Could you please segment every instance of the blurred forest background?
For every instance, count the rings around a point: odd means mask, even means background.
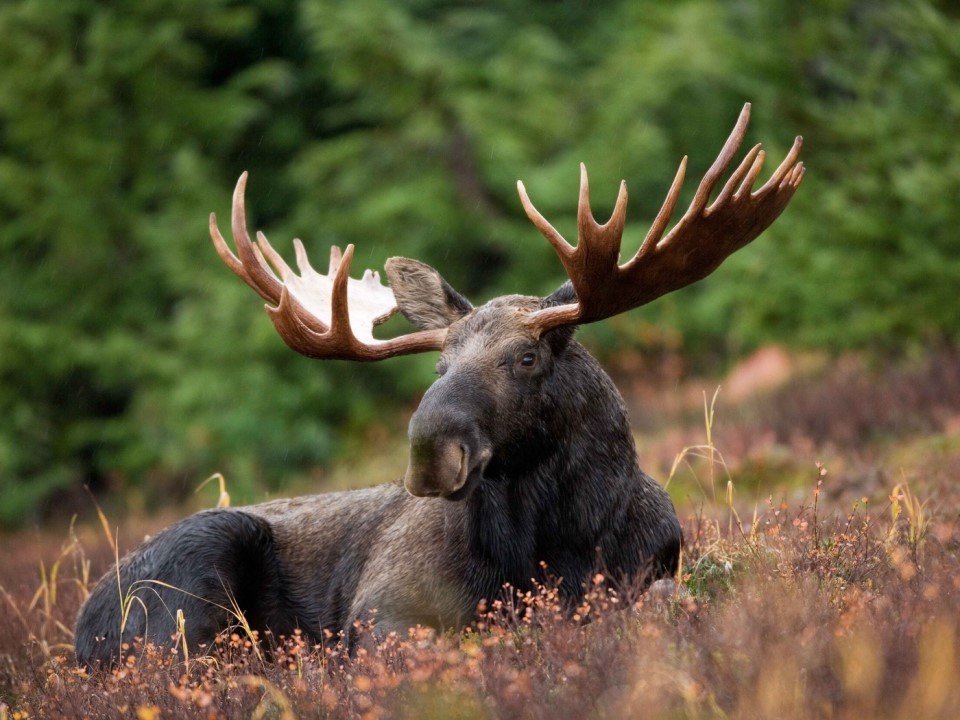
[[[632,192],[624,252],[637,248],[684,153],[691,159],[686,198],[716,155],[745,101],[754,103],[748,143],[764,142],[770,173],[798,133],[805,137],[806,180],[786,213],[761,239],[729,260],[712,279],[582,333],[597,352],[680,353],[698,370],[716,371],[764,343],[902,357],[955,345],[960,333],[960,144],[960,14],[953,3],[918,0],[579,2],[395,0],[147,0],[113,4],[88,0],[5,0],[0,7],[0,441],[0,526],[34,522],[54,507],[75,505],[79,488],[137,496],[144,505],[181,497],[213,472],[224,472],[240,500],[312,477],[347,450],[369,425],[410,406],[432,378],[432,356],[363,366],[303,359],[282,345],[256,296],[221,264],[207,237],[208,212],[226,217],[236,177],[249,169],[248,219],[286,253],[298,236],[321,266],[330,244],[357,243],[357,267],[379,268],[393,254],[429,261],[474,301],[507,292],[547,293],[564,280],[560,263],[519,207],[514,182],[521,177],[541,211],[569,236],[574,234],[579,161],[590,167],[595,214],[606,218],[622,177]],[[368,483],[403,473],[399,465]]]

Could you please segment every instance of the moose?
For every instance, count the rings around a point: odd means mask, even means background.
[[[760,235],[784,210],[804,176],[799,136],[769,181],[752,191],[765,157],[759,144],[749,151],[711,204],[709,198],[743,143],[751,110],[747,103],[719,155],[701,181],[687,211],[665,235],[684,182],[687,159],[683,159],[665,199],[638,252],[625,264],[618,263],[627,205],[626,184],[622,181],[611,219],[599,225],[591,213],[587,173],[581,163],[577,246],[571,246],[532,204],[521,181],[516,184],[525,213],[554,249],[570,278],[546,298],[506,294],[476,308],[428,265],[412,259],[390,258],[385,266],[389,287],[368,269],[360,280],[349,277],[354,245],[331,249],[328,275],[312,269],[301,241],[294,240],[299,275],[293,271],[259,231],[255,243],[246,229],[245,172],[232,195],[232,230],[238,255],[227,246],[211,213],[209,231],[221,260],[268,303],[266,309],[283,341],[307,357],[374,361],[405,354],[438,351],[437,375],[409,422],[409,463],[401,483],[199,512],[168,527],[127,555],[100,580],[79,612],[75,636],[77,662],[90,666],[115,664],[133,638],[168,645],[181,629],[194,649],[244,619],[252,627],[288,635],[296,631],[317,642],[333,636],[349,645],[355,620],[371,621],[378,635],[421,625],[457,629],[471,622],[482,600],[494,601],[507,584],[522,591],[550,574],[563,601],[575,603],[596,571],[639,587],[676,572],[683,533],[666,490],[640,469],[623,399],[595,359],[574,338],[575,327],[621,314],[707,276],[727,257]],[[375,339],[372,329],[399,310],[416,330],[392,339]]]

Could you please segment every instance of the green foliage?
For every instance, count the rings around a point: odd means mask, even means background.
[[[711,3],[707,2],[504,3],[266,0],[252,2],[148,0],[120,7],[81,0],[8,0],[0,8],[0,56],[0,516],[0,524],[22,521],[69,487],[143,488],[149,498],[169,498],[219,469],[247,497],[328,463],[346,438],[414,395],[429,382],[430,358],[404,359],[374,367],[305,361],[282,346],[251,293],[219,264],[204,235],[210,209],[225,217],[235,177],[249,168],[250,224],[267,229],[281,250],[298,234],[319,259],[330,243],[358,242],[358,263],[375,268],[397,253],[422,258],[477,300],[505,292],[547,293],[563,280],[560,265],[519,208],[514,183],[522,177],[536,203],[563,233],[574,235],[578,161],[591,167],[596,215],[610,211],[620,177],[629,179],[632,201],[624,252],[637,248],[683,153],[691,155],[690,182],[708,167],[745,99],[755,103],[750,141],[763,140],[772,162],[782,157],[796,132],[805,134],[808,177],[790,208],[762,239],[730,260],[714,278],[587,334],[602,347],[653,349],[663,341],[715,360],[773,340],[801,346],[900,350],[958,336],[960,151],[952,135],[960,116],[960,22],[944,2]]]

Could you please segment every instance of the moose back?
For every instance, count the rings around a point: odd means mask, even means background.
[[[242,617],[253,627],[287,635],[297,629],[318,642],[331,632],[349,643],[354,620],[375,619],[376,632],[404,631],[415,624],[457,629],[473,619],[479,600],[497,598],[506,583],[522,591],[545,574],[559,579],[561,599],[573,603],[583,594],[585,581],[599,568],[614,580],[642,585],[676,571],[681,543],[681,529],[667,492],[639,468],[624,402],[608,376],[573,336],[576,326],[625,312],[708,275],[729,255],[758,236],[783,211],[803,177],[799,138],[768,182],[753,192],[764,157],[759,145],[751,148],[710,205],[710,196],[744,140],[750,107],[746,105],[718,158],[702,179],[689,208],[666,235],[687,168],[685,158],[638,253],[621,266],[618,256],[628,200],[622,183],[612,218],[601,226],[591,216],[586,170],[581,166],[577,246],[571,246],[532,205],[521,182],[517,185],[526,214],[554,248],[570,279],[547,297],[504,295],[476,308],[432,268],[413,259],[391,258],[386,265],[389,288],[370,270],[359,280],[349,277],[353,246],[332,249],[328,275],[314,271],[300,242],[294,240],[299,274],[294,272],[259,232],[255,243],[246,229],[243,173],[233,197],[232,228],[238,255],[229,250],[211,214],[209,231],[223,262],[269,303],[266,308],[281,337],[293,349],[310,357],[372,361],[409,353],[439,351],[436,380],[424,396],[409,425],[409,464],[402,483],[197,513],[164,530],[125,557],[100,580],[79,613],[76,631],[76,659],[86,665],[115,663],[133,637],[166,645],[177,632],[179,610],[191,646],[207,643]],[[387,341],[374,338],[373,328],[399,310],[417,330]]]

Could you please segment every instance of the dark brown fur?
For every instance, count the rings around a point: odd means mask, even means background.
[[[87,665],[116,661],[122,643],[138,636],[165,644],[176,631],[176,611],[183,608],[188,641],[195,647],[237,621],[232,610],[241,610],[253,626],[286,634],[297,628],[313,639],[348,632],[354,619],[375,617],[377,631],[404,630],[415,623],[456,628],[470,621],[480,600],[498,597],[505,582],[521,590],[543,576],[542,562],[553,577],[562,577],[560,591],[568,602],[581,597],[585,582],[598,567],[617,579],[646,581],[675,572],[682,532],[665,490],[639,469],[624,403],[609,378],[566,327],[538,337],[520,320],[529,311],[575,299],[568,284],[546,299],[517,296],[501,297],[475,310],[430,267],[396,258],[387,267],[402,312],[419,328],[450,326],[438,366],[440,376],[425,395],[410,424],[410,463],[403,483],[271,502],[242,508],[205,511],[179,521],[125,557],[101,579],[79,614],[76,631],[77,660]],[[122,597],[133,593],[143,602],[134,602],[121,631]]]

